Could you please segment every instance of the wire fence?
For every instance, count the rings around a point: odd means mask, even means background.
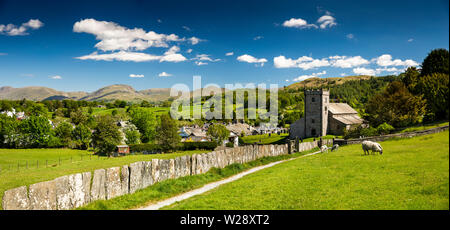
[[[110,157],[103,155],[92,155],[94,154],[66,157],[68,156],[62,157],[49,159],[31,160],[20,160],[13,163],[5,164],[0,164],[0,175],[13,172],[20,172],[25,170],[58,167],[62,165],[67,165],[67,164],[84,162],[88,161],[113,159],[114,157],[130,155],[142,155],[153,154],[155,153],[150,153],[143,151],[145,152],[131,152],[125,155],[119,154],[114,154]]]
[[[62,165],[68,165],[66,164],[76,163],[95,160],[104,160],[108,159],[108,157],[97,155],[82,155],[80,156],[62,157],[49,159],[33,160],[20,160],[14,163],[4,164],[0,165],[0,174],[3,174],[13,172],[18,172],[26,170],[35,169],[55,167],[58,167]]]

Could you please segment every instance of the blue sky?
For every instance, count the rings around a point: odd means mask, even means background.
[[[419,65],[431,50],[437,48],[449,48],[449,1],[221,1],[4,1],[0,0],[0,86],[43,86],[68,91],[92,91],[111,84],[128,84],[139,90],[150,88],[166,88],[178,83],[192,84],[192,75],[202,75],[202,84],[215,83],[220,85],[236,83],[275,83],[283,86],[312,77],[334,77],[363,74],[380,76],[399,73],[408,66]]]

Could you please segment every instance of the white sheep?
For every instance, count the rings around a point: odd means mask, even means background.
[[[321,146],[321,152],[322,152],[326,151],[328,154],[328,147],[326,145],[322,145],[324,146]]]
[[[338,144],[334,144],[331,149],[332,152],[336,150],[337,152],[339,145]]]
[[[364,141],[362,142],[362,146],[364,153],[365,156],[367,151],[367,155],[371,149],[372,153],[374,152],[379,152],[380,154],[380,156],[383,152],[383,150],[380,144],[375,142],[369,141]]]

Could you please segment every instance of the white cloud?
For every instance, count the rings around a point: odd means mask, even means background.
[[[117,23],[105,21],[98,21],[94,19],[85,19],[75,23],[73,27],[73,32],[83,33],[87,33],[95,35],[97,40],[101,40],[94,46],[103,51],[128,50],[144,50],[150,47],[168,47],[168,42],[179,41],[184,40],[173,34],[168,35],[164,34],[159,34],[152,31],[147,32],[140,28],[129,29],[119,25]]]
[[[382,66],[417,66],[420,65],[416,62],[410,59],[403,61],[399,59],[392,60],[392,56],[388,54],[384,54],[372,60],[376,61],[377,65]]]
[[[5,34],[11,36],[28,35],[27,31],[28,29],[32,29],[34,30],[38,29],[44,25],[39,19],[30,19],[28,22],[24,23],[19,27],[13,24],[8,24],[6,25],[0,24],[0,34]]]
[[[195,64],[199,66],[204,65],[208,65],[208,63],[206,62],[196,61]]]
[[[119,52],[104,54],[99,54],[96,52],[91,53],[91,54],[79,57],[76,57],[76,59],[85,60],[93,60],[100,61],[98,60],[109,61],[127,61],[140,62],[151,61],[160,60],[161,56],[154,55],[143,53],[135,52],[119,51]]]
[[[288,27],[301,28],[301,29],[306,28],[310,28],[312,27],[317,28],[317,25],[313,24],[308,24],[306,20],[300,18],[296,19],[297,18],[291,18],[291,19],[286,21],[282,24],[284,27]]]
[[[187,31],[192,31],[190,30],[192,29],[187,26],[183,26],[181,27]]]
[[[349,39],[353,39],[354,37],[354,35],[352,34],[348,34],[345,36]]]
[[[310,75],[303,75],[296,77],[298,78],[293,79],[293,81],[302,81],[310,78],[317,77],[322,76],[320,75],[325,75],[326,73],[326,71],[321,71],[323,72],[313,73]]]
[[[202,41],[203,41],[203,40],[196,37],[192,37],[188,39],[191,43],[193,45],[195,45]]]
[[[192,60],[207,61],[212,62],[216,62],[222,60],[220,59],[213,59],[209,56],[211,55],[205,54],[199,54],[194,58],[192,58]]]
[[[54,75],[56,76],[50,76],[51,79],[56,79],[57,80],[62,79],[62,77],[58,75]]]
[[[158,24],[159,23],[162,23],[162,20],[161,19],[157,19]]]
[[[169,74],[165,72],[160,73],[158,76],[161,77],[169,77],[173,75],[171,74]]]
[[[263,38],[263,36],[257,36],[252,39],[254,40],[259,40]]]
[[[229,52],[224,55],[229,56],[235,55],[234,54],[234,52]]]
[[[329,15],[325,15],[321,17],[316,22],[320,24],[320,28],[322,29],[326,29],[325,28],[329,27],[329,28],[334,26],[337,25],[335,18]]]
[[[0,57],[1,56],[9,55],[7,53],[0,53]]]
[[[348,74],[342,73],[339,75],[343,77],[347,75]]]
[[[130,74],[129,77],[134,78],[144,78],[144,75],[140,74]]]
[[[401,69],[394,67],[390,67],[392,68],[383,67],[385,68],[378,68],[376,69],[376,73],[379,74],[383,72],[388,72],[392,73],[397,74],[401,72],[405,71],[406,68],[401,68]]]
[[[355,74],[362,75],[375,76],[376,72],[376,71],[372,69],[368,69],[363,67],[357,67],[359,68],[354,68],[353,71]]]
[[[332,66],[336,67],[345,68],[351,68],[362,65],[369,64],[370,62],[360,56],[351,57],[341,56],[334,56],[335,61],[332,61]]]
[[[173,46],[167,51],[162,55],[154,55],[145,53],[137,52],[121,51],[113,53],[99,54],[96,52],[91,53],[91,54],[79,57],[76,57],[76,59],[85,60],[93,60],[100,61],[98,60],[107,61],[129,61],[138,62],[155,61],[159,60],[159,62],[179,62],[188,60],[182,55],[177,53],[180,49],[176,46]]]
[[[263,66],[266,61],[267,63],[267,59],[263,58],[261,58],[259,59],[247,54],[245,54],[238,57],[237,56],[237,60],[241,62],[253,63],[260,64],[258,65]]]
[[[314,59],[310,57],[306,56],[299,57],[298,59],[294,60],[290,58],[287,58],[281,55],[279,56],[274,58],[274,64],[276,68],[300,68],[306,70],[319,67],[329,66],[330,64],[328,60],[324,59]]]
[[[203,40],[193,37],[188,39],[184,38],[181,38],[174,34],[161,34],[151,31],[148,32],[140,28],[131,29],[118,25],[117,23],[105,21],[98,21],[94,19],[86,19],[78,21],[73,25],[73,32],[94,34],[99,41],[94,47],[106,53],[100,54],[96,52],[76,58],[83,60],[128,61],[138,62],[159,60],[159,62],[180,62],[185,61],[188,59],[177,52],[181,51],[178,46],[173,46],[161,55],[157,55],[140,52],[135,52],[145,50],[151,47],[161,47],[168,48],[171,42],[189,41],[190,43],[194,45]],[[188,53],[192,52],[192,49],[188,49]]]
[[[194,50],[190,49],[189,49],[185,52],[190,53]]]
[[[406,41],[411,42],[415,39],[411,38]]]

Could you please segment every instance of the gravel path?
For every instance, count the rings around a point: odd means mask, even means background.
[[[319,153],[321,152],[319,151],[312,153],[300,156],[300,157],[288,159],[270,163],[266,165],[256,167],[240,173],[225,179],[207,184],[200,188],[184,193],[150,205],[145,207],[139,208],[136,210],[157,210],[161,208],[172,204],[189,198],[206,192],[218,187],[219,186],[239,179],[247,175],[278,164],[281,163],[292,160],[309,156]]]

